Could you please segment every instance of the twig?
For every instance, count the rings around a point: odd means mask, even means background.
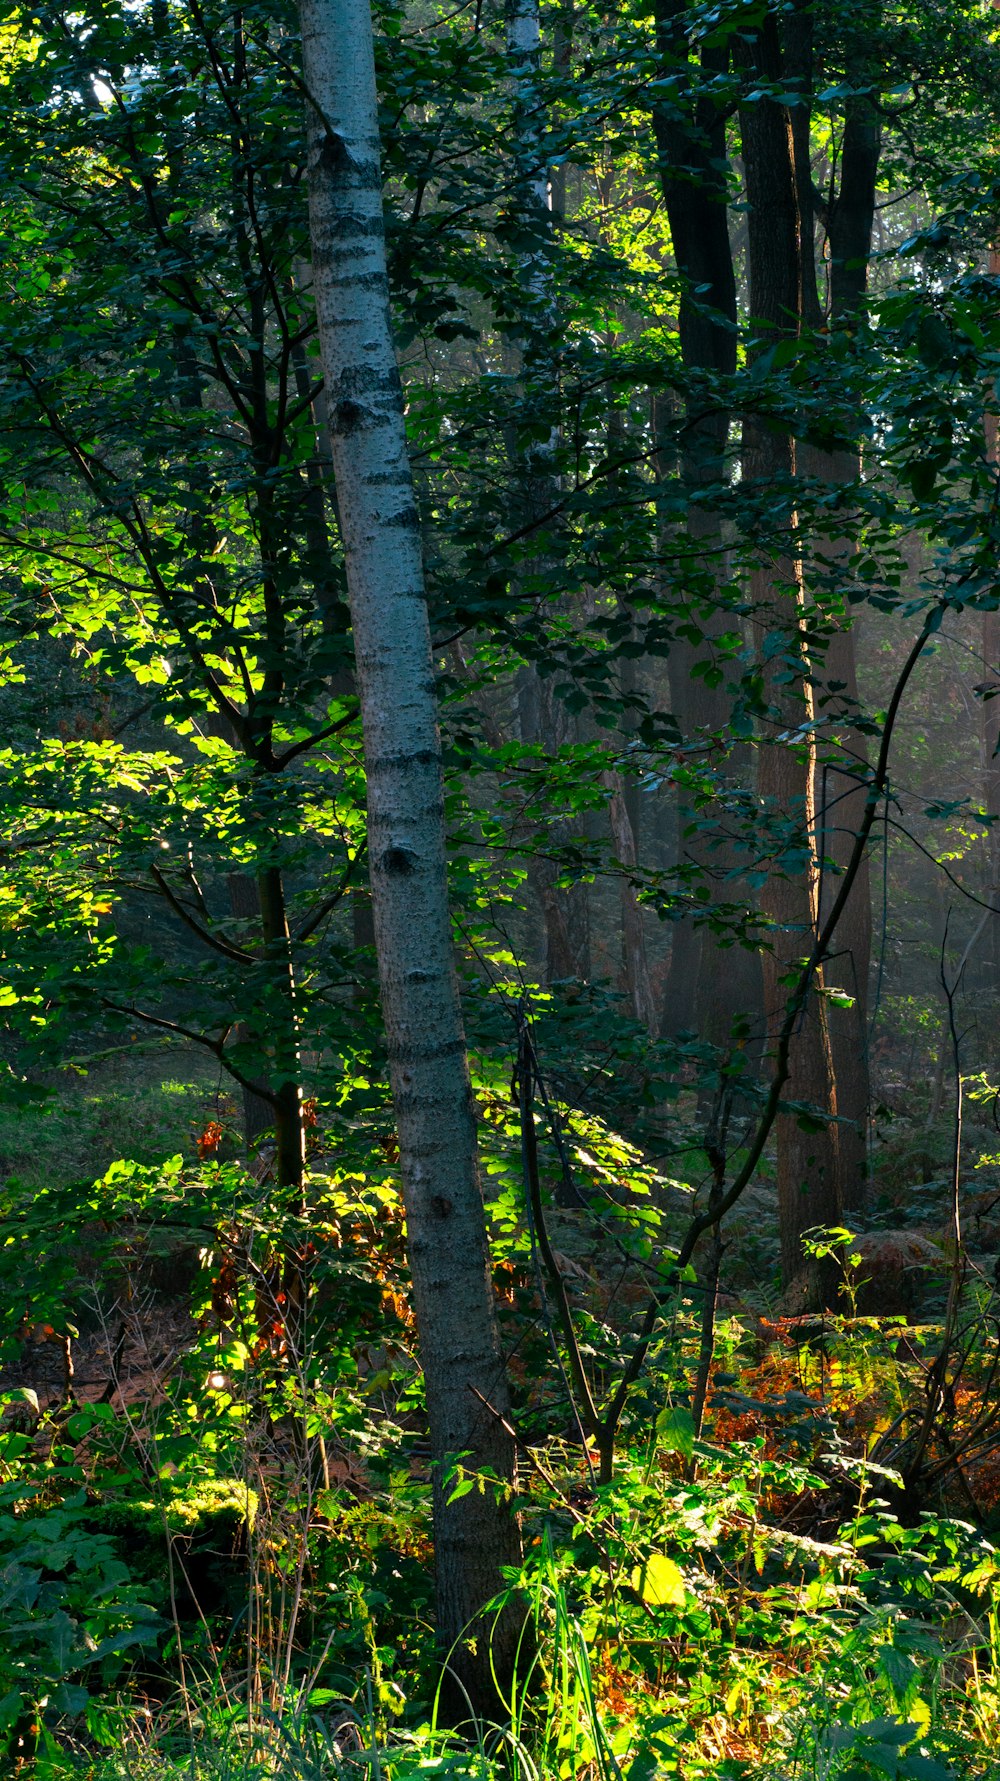
[[[722,1240],[720,1224],[715,1224],[708,1273],[704,1283],[698,1365],[692,1401],[692,1413],[695,1440],[701,1439],[712,1362],[714,1358],[716,1322],[721,1261],[725,1246]],[[689,1477],[693,1482],[697,1475],[697,1458],[693,1454],[689,1462]]]
[[[573,1413],[583,1438],[584,1451],[588,1452],[587,1435],[596,1442],[600,1458],[600,1480],[605,1483],[609,1480],[613,1442],[609,1451],[606,1430],[599,1413],[579,1347],[564,1281],[550,1244],[543,1207],[533,1106],[534,1077],[531,1046],[525,1010],[522,1003],[518,1016],[518,1044],[517,1087],[521,1134],[522,1165],[531,1230],[552,1290],[557,1314],[566,1346],[574,1391],[569,1394]]]
[[[966,946],[953,979],[949,981],[947,969],[947,947],[951,912],[949,908],[941,945],[940,978],[947,1006],[947,1020],[955,1086],[955,1108],[953,1124],[950,1221],[953,1250],[947,1303],[940,1349],[927,1374],[925,1409],[912,1453],[903,1472],[904,1488],[911,1490],[919,1474],[935,1423],[943,1405],[954,1402],[954,1381],[948,1382],[948,1365],[954,1340],[965,1268],[962,1244],[960,1194],[961,1150],[963,1115],[963,1084],[961,1072],[961,1039],[956,1018],[956,1001],[972,950],[990,915],[987,910]]]
[[[256,962],[254,955],[214,934],[193,916],[176,896],[163,873],[155,863],[151,863],[149,869],[150,873],[169,905],[182,922],[204,943],[234,962],[250,965]]]
[[[586,1525],[586,1518],[559,1487],[552,1475],[539,1459],[534,1451],[523,1439],[512,1424],[484,1395],[476,1386],[470,1383],[469,1390],[523,1455],[532,1469],[553,1492],[573,1519],[580,1525]]]

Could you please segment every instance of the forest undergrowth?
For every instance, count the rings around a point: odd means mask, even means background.
[[[3,1129],[3,1419],[0,1428],[0,1715],[9,1763],[48,1776],[391,1777],[418,1775],[550,1777],[931,1781],[996,1776],[1000,1729],[1000,1413],[994,1406],[998,1353],[996,1170],[987,1127],[967,1126],[960,1170],[967,1242],[960,1267],[949,1245],[947,1119],[927,1127],[929,1088],[885,1072],[869,1230],[816,1235],[813,1261],[840,1274],[840,1314],[800,1316],[779,1292],[776,1253],[748,1240],[770,1191],[766,1179],[712,1262],[665,1301],[645,1370],[626,1401],[607,1482],[572,1388],[533,1222],[517,1199],[517,1113],[491,1083],[478,1083],[495,1245],[494,1285],[513,1388],[525,1561],[507,1585],[525,1625],[514,1688],[487,1721],[446,1708],[434,1639],[429,1459],[391,1142],[349,1172],[325,1148],[322,1107],[311,1113],[309,1211],[277,1209],[266,1146],[250,1171],[239,1160],[235,1109],[207,1078],[184,1083],[168,1053],[63,1078],[46,1104]],[[660,1177],[621,1139],[592,1125],[572,1138],[578,1166],[614,1191],[545,1211],[544,1245],[555,1259],[594,1401],[613,1394],[640,1319],[658,1253],[675,1242],[694,1183]],[[495,1487],[458,1460],[449,1484],[456,1493]]]

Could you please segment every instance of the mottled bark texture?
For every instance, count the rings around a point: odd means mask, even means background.
[[[438,1634],[473,1704],[487,1708],[497,1701],[482,1605],[502,1585],[501,1566],[519,1563],[519,1529],[507,1501],[514,1474],[513,1442],[475,1393],[505,1416],[508,1402],[494,1310],[472,1098],[448,911],[442,764],[419,529],[406,441],[402,393],[390,330],[370,0],[301,0],[303,63],[307,91],[308,177],[313,276],[363,721],[372,909],[407,1221],[409,1262],[424,1372],[434,1470],[434,1523]],[[444,1475],[455,1456],[499,1480],[450,1503]],[[493,1658],[501,1684],[510,1676],[516,1625],[508,1613],[494,1629]]]
[[[785,844],[761,891],[761,908],[773,925],[773,951],[765,956],[764,987],[768,1032],[773,1035],[781,1024],[788,992],[782,978],[814,945],[820,878],[815,848],[815,748],[812,739],[813,698],[802,626],[800,570],[795,547],[795,518],[790,506],[795,457],[792,435],[751,415],[744,422],[743,475],[749,492],[759,489],[760,554],[750,582],[768,715],[759,738],[758,794],[763,815]],[[772,14],[743,46],[749,82],[757,91],[740,105],[740,121],[748,205],[749,308],[760,329],[758,348],[799,331],[802,312],[802,249],[792,126],[788,107],[760,90],[780,86],[783,74],[778,22]],[[809,1129],[796,1111],[782,1111],[777,1122],[777,1167],[781,1263],[786,1282],[802,1267],[801,1234],[811,1226],[839,1224],[842,1214],[837,1101],[823,994],[811,994],[791,1045],[785,1101],[806,1103],[819,1113],[818,1129]],[[772,516],[783,489],[789,505],[784,535]]]

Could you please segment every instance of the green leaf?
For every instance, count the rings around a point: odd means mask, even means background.
[[[40,1414],[40,1408],[38,1396],[34,1389],[29,1387],[20,1387],[0,1394],[0,1404],[23,1402],[27,1404],[36,1414]]]
[[[918,323],[917,338],[918,354],[922,361],[929,369],[936,370],[952,365],[955,359],[955,344],[949,328],[940,316],[932,313],[923,315]]]
[[[669,1452],[678,1452],[685,1458],[690,1459],[693,1455],[695,1435],[695,1425],[691,1411],[687,1408],[670,1406],[663,1410],[657,1418],[656,1429],[662,1447]]]
[[[935,487],[939,466],[936,461],[929,459],[914,459],[906,467],[905,473],[916,501],[924,501],[930,499]]]
[[[880,1649],[878,1657],[878,1667],[889,1682],[898,1700],[903,1704],[919,1673],[917,1665],[912,1657],[892,1646],[885,1646]]]
[[[902,1759],[897,1772],[899,1781],[957,1781],[956,1771],[950,1766],[918,1753],[907,1753]]]
[[[10,1691],[0,1699],[0,1728],[9,1728],[14,1724],[22,1711],[23,1703],[23,1696],[20,1690],[15,1689]]]
[[[59,1712],[75,1715],[84,1712],[90,1697],[87,1689],[80,1685],[62,1682],[49,1694],[49,1705]]]
[[[147,1644],[155,1639],[160,1622],[156,1615],[156,1624],[127,1627],[103,1639],[90,1650],[80,1656],[79,1667],[102,1661],[106,1656],[118,1654],[142,1644]]]

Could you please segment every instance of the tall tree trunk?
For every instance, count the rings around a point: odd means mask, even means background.
[[[985,668],[984,680],[998,690],[983,700],[981,727],[985,811],[992,820],[989,835],[989,883],[986,897],[994,908],[1000,908],[1000,611],[985,611],[982,616],[982,649]],[[1000,916],[995,915],[990,919],[987,955],[990,967],[990,989],[995,998],[1000,992]]]
[[[626,784],[621,773],[607,775],[607,782],[610,793],[609,814],[614,851],[622,872],[620,901],[622,928],[622,955],[626,990],[632,1015],[651,1032],[656,1032],[656,1009],[650,981],[645,943],[642,909],[631,875],[638,864],[635,836],[629,811]]]
[[[981,730],[985,811],[993,820],[989,833],[990,876],[987,900],[995,907],[1000,907],[1000,611],[984,611],[982,616],[983,694]],[[990,989],[994,997],[1000,996],[1000,916],[993,915],[989,923],[987,952],[991,975]],[[987,457],[995,476],[1000,475],[1000,420],[995,412],[988,412],[985,421]],[[1000,278],[1000,248],[992,248],[989,257],[989,272],[995,278]],[[998,689],[990,695],[989,688]]]
[[[512,444],[517,526],[530,528],[530,543],[518,577],[525,592],[533,590],[536,603],[548,602],[555,577],[551,560],[552,524],[545,519],[559,501],[559,481],[555,461],[559,382],[552,369],[557,325],[552,274],[553,225],[545,151],[545,115],[540,88],[541,32],[539,0],[508,0],[506,46],[514,97],[511,147],[513,164],[511,207],[519,228],[514,275],[518,312],[510,333],[520,356],[519,406],[538,434],[548,427],[548,438],[532,437],[527,447]],[[528,857],[528,889],[544,935],[543,975],[546,982],[591,975],[588,886],[560,886],[558,861],[537,850]],[[555,694],[552,675],[544,677],[529,662],[518,676],[518,716],[521,741],[555,758],[562,744],[577,739],[578,723]],[[565,823],[548,824],[545,839],[555,850],[570,837]],[[570,40],[565,21],[560,21],[558,50],[567,66]]]
[[[548,824],[543,834],[535,832],[528,844],[527,882],[534,913],[540,914],[542,935],[541,964],[544,981],[549,984],[572,978],[588,980],[591,973],[589,890],[583,882],[569,886],[559,885],[558,850],[569,838],[572,831],[566,822],[557,820]],[[579,739],[579,723],[553,691],[553,677],[542,677],[532,665],[524,666],[518,678],[518,726],[522,743],[539,747],[547,758],[554,758],[563,746]],[[549,857],[545,847],[551,847],[557,857]],[[530,571],[535,574],[539,566],[533,563]]]
[[[839,185],[826,214],[829,318],[824,318],[817,290],[812,244],[814,202],[808,148],[812,85],[811,14],[799,13],[792,26],[793,74],[802,98],[793,110],[797,188],[803,244],[803,283],[806,318],[812,327],[827,319],[831,331],[856,329],[865,300],[870,259],[881,135],[878,113],[873,100],[863,90],[847,98],[839,170]],[[867,1198],[867,1143],[871,1096],[869,1049],[869,983],[872,941],[870,864],[865,855],[838,928],[825,980],[854,999],[850,1008],[831,1007],[828,1015],[838,1103],[844,1210],[862,1212]],[[853,720],[858,708],[856,629],[847,618],[833,632],[823,664],[817,667],[818,694],[829,716],[843,709],[845,722],[834,731],[835,746],[825,772],[820,847],[837,871],[846,865],[864,809],[866,792],[856,770],[868,766],[867,738]],[[821,484],[856,483],[861,477],[861,450],[829,453],[800,445],[798,470]],[[848,60],[849,79],[861,89],[876,77],[864,39]],[[822,542],[819,554],[834,570],[854,553],[848,536]]]
[[[503,1424],[509,1408],[494,1307],[471,1091],[448,907],[443,777],[419,527],[406,439],[402,393],[390,330],[372,27],[369,0],[302,0],[300,11],[307,106],[309,207],[316,307],[327,391],[364,735],[371,889],[380,985],[399,1144],[414,1302],[425,1378],[432,1451],[438,1635],[475,1707],[495,1702],[494,1668],[503,1688],[512,1671],[517,1628],[513,1613],[502,1617],[490,1638],[479,1616],[486,1600],[502,1586],[502,1567],[520,1561],[520,1532],[508,1501],[516,1470],[513,1444]],[[446,1477],[455,1456],[497,1481],[453,1499]]]
[[[729,424],[725,382],[737,367],[736,286],[728,224],[726,118],[717,93],[730,65],[726,45],[703,44],[698,67],[692,69],[687,38],[688,8],[684,0],[657,0],[655,12],[657,49],[663,66],[682,78],[668,105],[654,104],[652,116],[660,177],[676,265],[684,281],[678,318],[682,360],[690,378],[680,470],[688,495],[689,564],[700,588],[690,596],[689,620],[703,632],[702,644],[680,636],[672,643],[668,666],[672,711],[685,738],[726,736],[731,709],[728,688],[709,684],[692,670],[712,655],[712,639],[740,624],[719,602],[718,594],[729,572],[715,493],[728,480],[727,448]],[[723,1049],[730,1041],[735,1019],[760,1013],[760,976],[752,954],[740,948],[720,948],[713,933],[688,918],[675,925],[661,1024],[667,1034],[691,1029]],[[726,901],[738,907],[750,905],[734,877],[735,855],[718,836],[694,822],[695,814],[681,796],[678,812],[680,856],[701,872],[706,883],[726,877]],[[748,750],[730,751],[725,776],[731,782],[749,773]],[[686,116],[678,118],[678,96],[685,98]],[[667,534],[665,549],[676,548]]]
[[[262,1137],[275,1127],[275,1111],[269,1100],[251,1086],[243,1085],[242,1092],[244,1142],[248,1153],[256,1147]],[[230,873],[227,878],[231,914],[235,920],[253,924],[255,941],[260,932],[260,900],[256,880],[245,873]],[[245,1027],[242,1023],[233,1036],[238,1040],[245,1036]],[[259,1084],[262,1089],[268,1086],[261,1078]]]
[[[230,911],[234,919],[253,924],[251,948],[261,940],[266,954],[277,946],[283,951],[277,974],[276,1027],[286,1035],[285,1044],[277,1046],[295,1060],[294,1078],[275,1081],[269,1072],[242,1086],[244,1140],[248,1152],[266,1132],[274,1130],[276,1143],[276,1173],[279,1184],[301,1191],[304,1167],[304,1132],[298,1076],[298,1044],[294,971],[288,949],[288,934],[284,914],[284,888],[280,866],[267,867],[261,874],[235,873],[227,874]],[[202,380],[189,331],[177,329],[177,366],[183,406],[201,412],[204,398]],[[221,739],[236,752],[247,752],[232,723],[210,706],[203,719],[207,733]],[[216,537],[214,524],[196,511],[191,524],[192,557],[208,556]],[[199,590],[208,606],[218,611],[218,593],[206,577]],[[284,933],[282,939],[272,921],[270,936],[264,909],[271,908]],[[205,485],[204,470],[196,466],[193,486],[203,492]],[[246,1024],[240,1021],[230,1036],[238,1042],[246,1037]],[[267,532],[262,526],[262,545]]]
[[[763,812],[780,833],[785,824],[804,864],[778,862],[768,874],[761,896],[762,910],[773,923],[773,949],[764,959],[765,1009],[770,1034],[779,1026],[787,999],[782,977],[812,945],[817,915],[819,879],[815,849],[815,748],[811,739],[812,693],[802,630],[800,570],[795,551],[793,514],[789,511],[785,538],[774,544],[774,497],[790,500],[796,459],[791,436],[748,414],[744,426],[743,469],[748,491],[759,490],[760,530],[769,536],[750,579],[769,718],[759,740],[758,792]],[[776,1124],[780,1259],[786,1283],[802,1265],[801,1234],[811,1226],[839,1224],[842,1210],[836,1095],[824,1000],[821,993],[811,997],[791,1047],[786,1100],[809,1104],[819,1113],[818,1130],[793,1111],[782,1112]],[[802,302],[802,258],[791,124],[788,109],[774,98],[761,96],[741,102],[740,117],[748,206],[749,309],[752,316],[766,328],[766,344],[798,331]],[[769,14],[746,48],[754,83],[781,83],[782,70],[778,22]],[[779,636],[785,643],[777,655],[773,646]]]
[[[296,988],[282,874],[278,866],[265,866],[257,877],[264,961],[275,992],[275,1003],[284,1016],[281,1029],[272,1035],[268,1051],[268,1079],[274,1098],[274,1118],[278,1186],[296,1189],[301,1198],[305,1160],[305,1143],[300,1076],[299,1027],[296,1011]]]
[[[867,853],[859,866],[851,894],[838,925],[833,956],[825,967],[825,983],[852,998],[851,1007],[830,1006],[828,1016],[838,1108],[843,1210],[861,1213],[868,1198],[868,1132],[871,1102],[869,1039],[869,983],[873,932],[869,857]],[[823,664],[816,677],[821,698],[823,682],[838,684],[837,701],[845,704],[848,714],[837,738],[837,751],[825,770],[818,824],[820,849],[836,870],[842,870],[847,864],[864,811],[866,792],[859,773],[839,770],[845,749],[862,773],[869,760],[866,737],[850,720],[858,704],[855,630],[844,625],[831,635]],[[819,469],[827,480],[853,480],[859,465],[840,467],[840,454]],[[827,907],[839,888],[836,878],[824,887],[823,899]],[[847,542],[836,552],[842,561],[852,552]]]
[[[619,902],[621,929],[621,956],[624,985],[632,1015],[655,1035],[659,1023],[649,975],[644,914],[636,889],[636,873],[640,863],[642,834],[642,794],[632,761],[627,760],[626,771],[609,774],[605,781],[610,791],[609,814],[613,852],[621,870]],[[640,659],[629,651],[620,656],[618,664],[621,739],[627,758],[634,749],[642,710],[646,703]],[[610,466],[621,465],[626,454],[621,412],[612,390],[607,423],[607,456]],[[611,468],[606,482],[610,499],[628,501],[630,491],[627,470]],[[619,602],[619,610],[629,629],[628,642],[635,642],[635,619],[624,600]]]

